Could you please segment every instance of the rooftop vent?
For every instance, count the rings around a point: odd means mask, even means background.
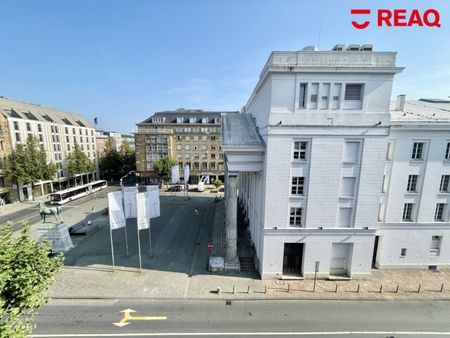
[[[332,49],[332,51],[344,51],[346,46],[343,44],[339,44],[335,45]]]
[[[360,46],[360,51],[373,51],[373,45],[371,44],[364,44]]]
[[[315,46],[307,46],[303,48],[302,51],[319,51],[319,49]]]
[[[350,44],[352,45],[348,45],[346,49],[346,51],[359,51],[360,49],[360,45],[354,44]]]

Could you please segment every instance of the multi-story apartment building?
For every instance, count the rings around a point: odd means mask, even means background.
[[[97,172],[85,173],[71,177],[66,171],[67,157],[77,143],[90,160],[97,162],[95,135],[95,129],[91,127],[85,119],[80,115],[38,105],[20,102],[6,98],[0,96],[0,112],[6,121],[5,125],[12,150],[19,144],[24,144],[29,136],[33,136],[37,138],[41,146],[47,152],[47,161],[55,163],[57,168],[57,173],[53,180],[42,182],[34,182],[35,190],[33,191],[30,185],[16,187],[18,192],[19,200],[32,199],[33,192],[37,196],[51,192],[55,189],[65,188],[87,180],[93,180]]]
[[[421,267],[450,265],[450,231],[448,199],[450,191],[450,105],[420,102],[409,103],[403,107],[404,98],[399,98],[398,111],[389,112],[393,76],[404,69],[396,66],[396,52],[374,52],[370,45],[346,47],[338,44],[332,51],[319,51],[313,47],[296,52],[273,52],[263,69],[258,82],[241,115],[223,115],[223,149],[226,155],[227,255],[225,262],[232,269],[237,267],[235,196],[239,186],[239,200],[246,214],[256,252],[256,264],[263,278],[286,275],[311,276],[316,272],[322,277],[345,274],[351,276],[371,274],[371,267]]]
[[[8,121],[4,114],[0,114],[0,160],[1,162],[11,154],[12,150],[9,132]],[[18,199],[17,190],[12,188],[12,182],[8,178],[5,173],[3,169],[3,165],[0,165],[0,203],[9,203]]]
[[[177,109],[176,111],[166,111],[156,113],[137,125],[138,129],[135,135],[136,159],[136,168],[145,181],[157,178],[151,169],[154,161],[168,156],[178,163],[181,177],[183,178],[183,169],[186,165],[190,167],[190,183],[196,183],[201,175],[208,175],[214,179],[219,178],[223,179],[224,159],[220,141],[221,129],[221,112],[215,112],[196,110]]]

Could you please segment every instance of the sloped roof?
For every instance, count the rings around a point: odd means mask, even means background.
[[[160,124],[172,124],[172,123],[176,124],[178,118],[182,118],[184,123],[190,123],[188,119],[195,117],[196,119],[196,123],[201,123],[202,118],[207,118],[209,124],[218,124],[221,122],[215,122],[215,119],[220,118],[222,113],[238,113],[236,112],[207,111],[191,109],[181,109],[183,108],[172,111],[167,111],[157,112],[152,115],[143,121],[138,124],[153,124],[151,123]],[[153,122],[153,118],[159,118],[164,119],[164,122]]]
[[[64,111],[35,104],[27,103],[22,102],[3,97],[0,97],[0,112],[3,113],[6,117],[23,119],[26,120],[31,120],[61,124],[77,127],[83,127],[92,128],[92,127],[83,116],[78,114]]]
[[[250,149],[259,149],[265,147],[264,141],[260,135],[252,115],[248,113],[230,113],[222,115],[222,149],[224,150],[243,149],[241,148]]]

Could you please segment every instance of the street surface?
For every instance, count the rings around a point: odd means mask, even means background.
[[[28,206],[21,210],[16,211],[12,213],[7,213],[0,216],[0,224],[4,224],[8,221],[12,221],[15,224],[14,229],[19,229],[21,221],[27,221],[32,224],[40,223],[41,219],[39,212],[39,208],[30,201],[22,202]],[[105,198],[107,193],[116,190],[120,188],[116,186],[109,186],[102,190],[97,192],[65,204],[61,206],[62,208],[62,216],[64,220],[64,214],[71,213],[75,213],[77,212],[70,209],[75,209],[87,204],[91,204],[93,200],[95,200],[98,198]],[[47,216],[47,222],[55,222],[54,217],[50,215],[51,216]],[[48,202],[46,198],[37,197],[36,200],[42,200]]]
[[[408,301],[404,302],[366,301],[233,301],[229,304],[223,301],[153,300],[89,300],[54,300],[42,309],[37,319],[37,327],[30,337],[95,337],[210,336],[225,336],[242,337],[253,336],[270,337],[274,336],[285,337],[291,336],[312,337],[429,337],[433,336],[450,337],[450,303],[444,301],[422,302]],[[113,325],[125,317],[120,311],[132,308],[127,325],[122,327]],[[133,321],[133,316],[139,319]]]

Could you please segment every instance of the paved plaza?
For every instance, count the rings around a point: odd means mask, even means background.
[[[210,274],[207,268],[209,255],[219,255],[224,253],[224,201],[216,198],[216,194],[190,192],[189,198],[182,193],[161,192],[161,217],[151,220],[152,257],[149,257],[149,239],[147,230],[141,230],[142,272],[140,272],[137,250],[137,236],[135,220],[128,220],[127,230],[129,251],[127,256],[124,229],[113,230],[115,257],[115,269],[113,273],[108,218],[106,211],[106,192],[118,187],[109,187],[107,191],[68,204],[63,207],[63,216],[67,226],[90,222],[92,229],[86,236],[71,236],[75,247],[65,254],[65,266],[58,275],[55,283],[48,291],[51,298],[137,298],[236,299],[442,299],[450,299],[450,270],[435,272],[424,270],[373,270],[372,275],[364,279],[345,281],[318,280],[314,291],[314,280],[260,280],[258,274],[249,272]],[[12,219],[17,222],[21,219],[29,219],[32,223],[33,234],[40,226],[36,208],[29,202],[7,206],[1,220]],[[45,227],[53,226],[55,221],[51,217]],[[214,243],[214,249],[208,249],[208,243]],[[194,211],[197,207],[200,212],[197,216]]]

